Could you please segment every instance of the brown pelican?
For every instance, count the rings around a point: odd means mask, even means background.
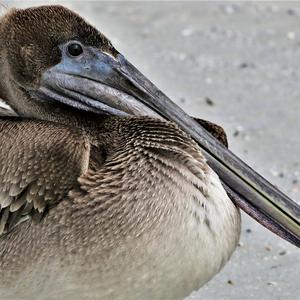
[[[221,129],[204,121],[196,122],[173,103],[118,52],[107,38],[76,14],[60,6],[46,6],[22,10],[12,10],[0,19],[0,97],[15,110],[18,117],[0,117],[0,232],[0,299],[181,299],[204,284],[218,272],[230,257],[238,242],[240,231],[240,215],[236,204],[277,234],[296,245],[300,246],[299,206],[244,164],[205,129],[213,132],[216,137],[225,137]]]

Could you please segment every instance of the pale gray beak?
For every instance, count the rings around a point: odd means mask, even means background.
[[[149,116],[168,119],[174,122],[186,132],[198,143],[207,159],[209,164],[219,176],[232,200],[241,208],[264,226],[300,248],[300,208],[298,204],[289,198],[248,166],[225,147],[200,125],[175,104],[144,76],[120,54],[114,57],[95,48],[82,46],[84,50],[80,57],[71,57],[65,53],[68,44],[61,45],[62,56],[61,62],[44,73],[41,83],[41,87],[37,92],[39,97],[56,101],[84,110],[91,111],[103,114]]]

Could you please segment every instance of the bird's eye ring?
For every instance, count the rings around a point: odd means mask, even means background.
[[[77,42],[73,42],[71,43],[67,46],[67,50],[68,54],[72,57],[76,57],[81,55],[83,52],[83,48],[81,44]]]

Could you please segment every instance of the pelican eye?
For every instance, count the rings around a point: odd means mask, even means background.
[[[83,53],[83,49],[81,45],[82,44],[80,44],[76,42],[74,42],[70,43],[67,47],[67,50],[69,55],[74,57],[79,56]]]

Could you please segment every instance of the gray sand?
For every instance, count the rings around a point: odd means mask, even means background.
[[[231,149],[255,169],[295,200],[300,201],[300,144],[299,140],[300,122],[300,35],[299,27],[300,3],[291,2],[273,3],[185,2],[152,3],[74,2],[52,1],[65,4],[79,12],[106,34],[123,54],[175,101],[189,113],[215,122],[223,126],[227,132]],[[296,248],[275,236],[254,221],[243,215],[243,226],[240,244],[229,263],[210,283],[187,299],[214,299],[212,300],[231,299],[295,300],[300,298],[300,255]],[[24,7],[46,3],[51,1],[2,1],[10,6]]]

